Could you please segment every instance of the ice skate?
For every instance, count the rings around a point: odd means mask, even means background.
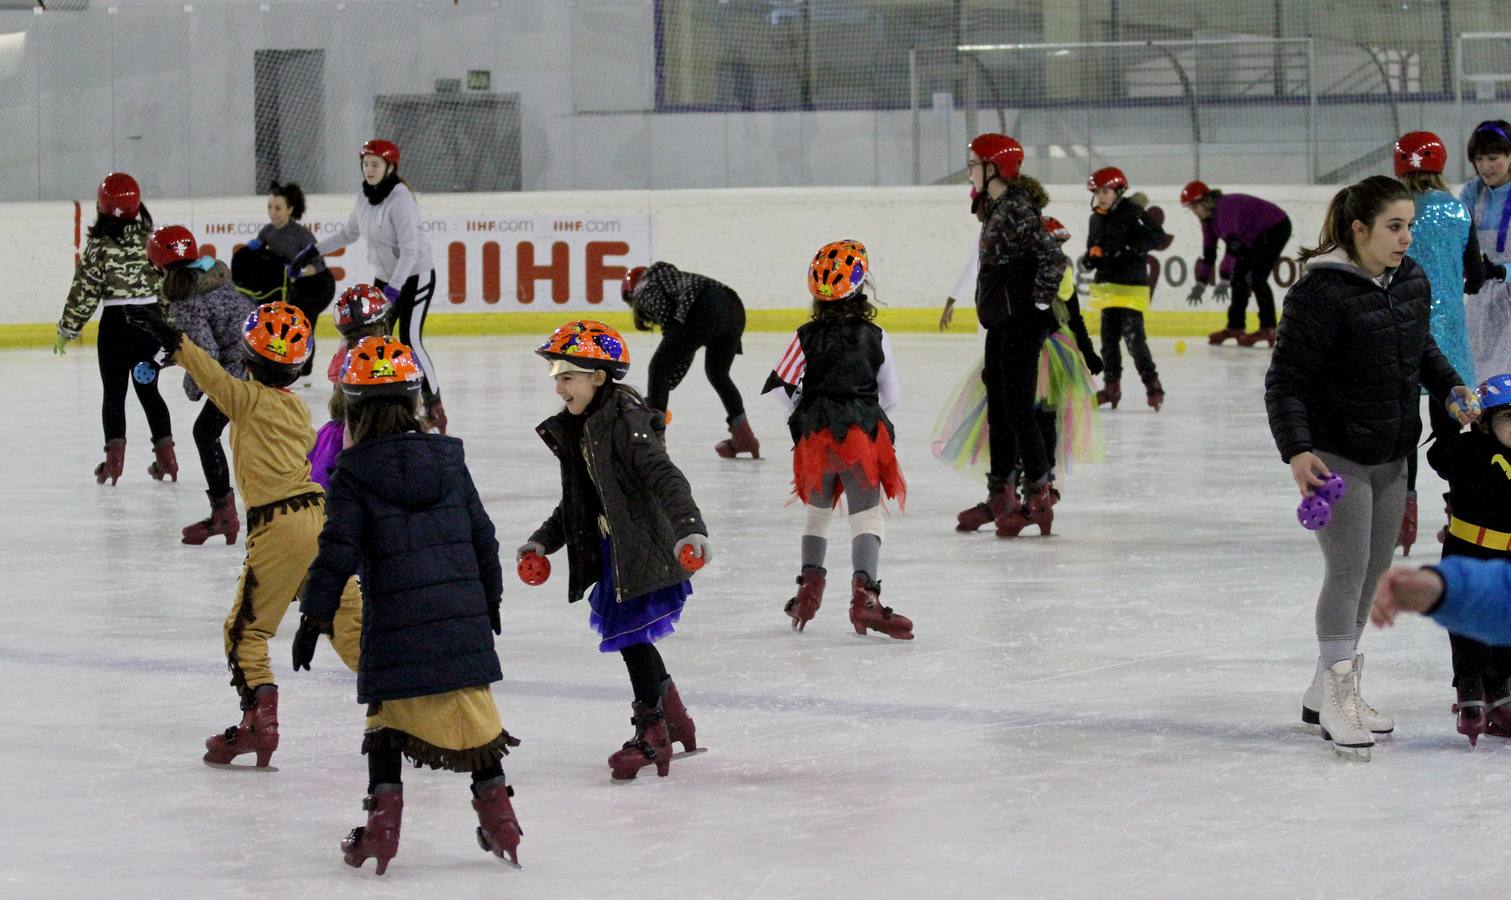
[[[674,754],[674,759],[705,752],[707,748],[699,748],[696,741],[696,727],[680,697],[674,682],[669,677],[663,682],[661,701],[668,732],[668,742],[672,744],[681,743],[683,747],[683,752]]]
[[[1120,402],[1121,394],[1120,381],[1116,379],[1107,379],[1103,388],[1097,391],[1096,398],[1098,406],[1109,405],[1111,409],[1115,410]]]
[[[1359,700],[1356,693],[1357,679],[1353,660],[1345,659],[1331,666],[1324,674],[1325,682],[1321,707],[1318,712],[1322,739],[1330,742],[1340,756],[1369,761],[1375,741],[1373,735],[1361,721]]]
[[[805,565],[797,579],[798,590],[796,595],[787,602],[785,610],[792,620],[791,626],[794,630],[803,631],[807,622],[814,618],[821,604],[825,586],[826,568]]]
[[[1325,701],[1326,693],[1326,670],[1319,659],[1313,681],[1305,693],[1303,699],[1302,722],[1310,726],[1318,726],[1320,722],[1320,711]],[[1360,698],[1359,709],[1361,723],[1374,734],[1387,734],[1392,732],[1394,727],[1393,720],[1375,710]],[[1363,656],[1360,654],[1355,657],[1355,680],[1362,679]]]
[[[957,524],[955,530],[962,533],[975,532],[985,525],[1008,515],[1015,500],[1012,482],[990,488],[987,500],[957,514]]]
[[[214,536],[219,535],[223,536],[227,545],[235,544],[241,526],[235,503],[234,492],[230,492],[219,498],[211,498],[211,516],[181,529],[181,543],[189,545],[201,545]]]
[[[94,470],[94,476],[98,484],[104,484],[107,478],[114,487],[124,470],[124,458],[126,442],[124,438],[108,440],[104,448],[105,458]]]
[[[1020,502],[1008,516],[997,520],[996,536],[1000,538],[1016,538],[1024,528],[1035,525],[1039,528],[1041,536],[1050,536],[1054,518],[1053,508],[1061,498],[1059,493],[1046,479],[1028,490]]]
[[[1511,694],[1507,690],[1505,679],[1491,678],[1485,692],[1487,704],[1485,733],[1495,737],[1511,738]]]
[[[1483,684],[1480,678],[1466,677],[1458,678],[1456,689],[1457,699],[1451,709],[1456,715],[1456,731],[1468,738],[1471,748],[1475,748],[1479,736],[1487,730],[1487,706]]]
[[[402,784],[379,784],[374,786],[373,793],[363,799],[363,809],[368,812],[366,825],[354,828],[340,843],[345,864],[359,869],[368,858],[376,858],[376,874],[380,876],[385,874],[388,863],[397,853],[400,837],[403,803]]]
[[[1161,410],[1165,396],[1159,377],[1153,377],[1146,384],[1146,399],[1148,406],[1158,413]]]
[[[165,437],[153,441],[154,460],[149,466],[147,472],[153,479],[160,481],[169,478],[176,483],[178,472],[174,443],[171,437]]]
[[[1227,340],[1232,339],[1241,344],[1245,334],[1241,329],[1223,328],[1208,335],[1208,344],[1215,346],[1223,344]]]
[[[518,861],[517,848],[524,833],[513,809],[511,799],[514,795],[514,787],[505,785],[503,777],[472,785],[474,796],[472,804],[480,823],[475,833],[480,847],[517,869],[521,867]]]
[[[753,459],[760,459],[759,444],[744,414],[742,414],[729,423],[730,438],[720,441],[715,447],[716,452],[721,458],[734,459],[741,453],[749,453]]]
[[[1268,327],[1259,329],[1255,332],[1244,334],[1237,338],[1237,343],[1243,347],[1252,347],[1264,340],[1271,349],[1275,346],[1277,335],[1276,327]]]
[[[636,701],[632,705],[633,713],[631,721],[636,734],[608,759],[612,778],[617,781],[633,780],[641,768],[654,765],[660,778],[669,775],[672,751],[662,706],[659,701],[653,708]]]
[[[1409,557],[1410,549],[1417,539],[1418,523],[1418,513],[1417,496],[1415,491],[1408,491],[1405,508],[1396,544],[1402,548],[1403,556]]]
[[[912,632],[913,624],[907,617],[894,613],[892,609],[879,603],[880,581],[870,581],[864,573],[856,573],[852,580],[852,594],[849,613],[851,623],[857,633],[864,636],[868,628],[898,640],[912,640],[914,636]]]
[[[1362,724],[1372,733],[1376,735],[1383,735],[1392,733],[1394,729],[1394,720],[1377,711],[1366,701],[1362,697],[1362,672],[1364,664],[1364,657],[1361,653],[1354,656],[1354,676],[1355,682],[1354,695],[1357,703]]]
[[[268,763],[279,744],[277,711],[278,697],[276,684],[257,688],[250,703],[244,702],[243,718],[239,724],[209,738],[205,741],[206,751],[202,759],[205,763],[215,767],[253,770],[253,766],[231,763],[239,755],[256,753],[256,769],[260,771],[278,771]]]

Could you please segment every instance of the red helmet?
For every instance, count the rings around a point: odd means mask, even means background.
[[[634,292],[646,270],[646,266],[636,266],[628,271],[624,277],[621,288],[623,302],[630,303]]]
[[[1105,188],[1122,189],[1126,190],[1128,186],[1128,181],[1122,170],[1116,167],[1107,167],[1096,170],[1089,177],[1087,183],[1088,190],[1093,192]]]
[[[133,177],[125,173],[115,172],[107,175],[100,184],[97,193],[97,210],[100,214],[129,219],[138,217],[141,205],[141,192],[138,184]]]
[[[984,162],[989,162],[995,165],[1000,178],[1009,179],[1018,177],[1025,154],[1022,145],[1011,137],[996,133],[984,133],[974,138],[968,145],[968,149],[976,154]]]
[[[1414,131],[1403,135],[1396,141],[1394,151],[1394,172],[1397,177],[1413,172],[1433,173],[1442,174],[1445,168],[1447,159],[1446,147],[1436,134],[1425,131]]]
[[[151,264],[158,269],[164,269],[173,264],[197,260],[200,256],[196,240],[193,235],[186,227],[179,225],[170,225],[156,229],[149,238],[147,246],[148,257]]]
[[[385,322],[392,311],[392,305],[381,289],[366,283],[358,283],[343,291],[333,309],[335,327],[343,336],[351,334],[358,329]]]
[[[1185,185],[1181,191],[1179,200],[1183,206],[1189,206],[1193,203],[1206,197],[1212,192],[1209,186],[1200,180],[1193,180]]]
[[[1066,225],[1056,218],[1045,216],[1041,218],[1046,230],[1059,242],[1063,243],[1071,238],[1071,233]]]
[[[398,145],[391,141],[379,139],[370,139],[363,144],[358,157],[370,155],[378,156],[394,167],[398,167],[400,159],[400,151]]]

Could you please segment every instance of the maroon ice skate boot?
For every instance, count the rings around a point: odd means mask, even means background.
[[[153,440],[154,463],[149,464],[148,473],[154,479],[160,481],[169,478],[176,483],[178,470],[173,440],[171,436]]]
[[[792,620],[791,625],[794,630],[803,631],[806,623],[814,618],[821,604],[826,581],[826,569],[822,567],[804,566],[796,582],[798,586],[797,594],[786,603],[785,610]]]
[[[1121,388],[1119,379],[1106,379],[1103,388],[1097,391],[1096,398],[1098,405],[1110,405],[1111,409],[1116,410],[1121,398]]]
[[[235,543],[240,529],[240,523],[235,504],[234,492],[228,492],[223,497],[211,498],[211,513],[210,517],[185,527],[181,532],[181,542],[190,545],[202,545],[211,537],[218,535],[224,536],[226,544],[231,545]]]
[[[668,677],[662,684],[661,703],[668,731],[668,743],[682,743],[684,752],[689,754],[698,752],[695,724],[687,712],[673,681]]]
[[[519,869],[517,850],[523,830],[512,807],[513,787],[505,784],[505,779],[501,776],[472,785],[474,797],[472,805],[478,816],[479,826],[476,830],[476,836],[480,847]]]
[[[631,721],[635,728],[635,736],[608,758],[612,779],[620,781],[634,779],[642,767],[655,765],[658,777],[666,777],[669,773],[672,751],[661,702],[651,707],[636,701],[632,703],[633,715]]]
[[[1161,409],[1165,398],[1165,393],[1159,378],[1155,377],[1146,382],[1146,398],[1148,406],[1158,413]]]
[[[270,769],[269,762],[279,743],[277,710],[278,696],[276,684],[257,687],[251,699],[243,701],[244,712],[240,724],[226,729],[223,733],[214,735],[206,740],[203,761],[212,766],[229,767],[235,757],[249,753],[256,753],[256,769]]]
[[[1241,345],[1246,334],[1240,329],[1224,328],[1212,333],[1208,335],[1208,343],[1215,346],[1223,344],[1227,339],[1233,339]]]
[[[1415,491],[1410,491],[1407,495],[1405,508],[1396,544],[1403,548],[1403,556],[1409,556],[1411,547],[1417,541],[1418,523],[1418,511],[1417,496]]]
[[[894,613],[892,609],[879,603],[880,581],[872,581],[863,573],[856,573],[852,579],[852,595],[849,610],[849,618],[857,634],[864,636],[868,628],[899,640],[913,640],[913,623],[907,617]]]
[[[715,445],[716,453],[723,458],[735,458],[741,453],[750,453],[753,459],[759,459],[759,443],[750,427],[746,415],[742,414],[727,423],[731,436]]]
[[[1237,339],[1238,344],[1243,347],[1252,347],[1264,340],[1271,349],[1275,346],[1277,335],[1276,327],[1263,327],[1252,333],[1244,334]]]
[[[959,513],[957,517],[956,531],[963,533],[975,532],[987,524],[1006,516],[1011,510],[1014,496],[1012,482],[990,487],[987,500]]]
[[[1479,735],[1487,730],[1487,708],[1484,689],[1481,679],[1472,677],[1459,678],[1456,689],[1457,699],[1451,710],[1457,714],[1456,728],[1458,732],[1468,738],[1471,747],[1476,746]]]
[[[375,785],[371,794],[363,799],[363,809],[368,812],[366,825],[355,827],[340,843],[345,864],[359,869],[368,858],[376,858],[376,874],[380,876],[385,874],[388,863],[397,853],[399,845],[403,804],[402,784],[383,783]]]
[[[1017,538],[1023,529],[1031,525],[1037,525],[1042,536],[1050,536],[1054,517],[1053,508],[1061,497],[1059,493],[1046,478],[1041,483],[1030,488],[1012,515],[1006,519],[998,521],[996,534],[1000,538]]]
[[[126,443],[124,438],[108,440],[104,448],[105,458],[94,470],[94,475],[98,484],[104,484],[107,478],[114,487],[124,470],[124,458]]]
[[[1498,677],[1491,677],[1486,685],[1485,695],[1486,705],[1486,716],[1485,733],[1502,738],[1511,738],[1511,693],[1508,693],[1506,679]]]

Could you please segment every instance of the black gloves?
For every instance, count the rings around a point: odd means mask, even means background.
[[[184,332],[168,321],[159,307],[155,304],[128,305],[122,308],[124,316],[131,325],[152,335],[170,355],[177,351]]]
[[[296,672],[302,668],[308,672],[320,636],[328,624],[303,614],[293,641],[292,649],[293,667]]]
[[[1495,263],[1490,261],[1487,256],[1482,255],[1486,279],[1505,281],[1507,273],[1505,265]]]
[[[501,621],[500,608],[501,604],[499,599],[496,598],[488,602],[488,614],[490,623],[492,630],[495,635],[501,635]]]

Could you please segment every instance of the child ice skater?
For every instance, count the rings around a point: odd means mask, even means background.
[[[501,632],[502,573],[494,530],[466,466],[461,440],[424,432],[417,416],[423,375],[409,348],[388,336],[362,338],[348,353],[338,386],[346,401],[347,448],[341,455],[327,495],[327,518],[302,596],[300,629],[294,643],[294,669],[308,668],[319,634],[330,629],[341,608],[344,588],[353,574],[362,572],[362,650],[357,681],[357,702],[369,705],[362,751],[368,758],[367,821],[340,842],[346,864],[357,867],[373,856],[380,876],[398,851],[403,805],[402,758],[433,768],[470,773],[479,845],[516,865],[521,833],[500,760],[518,742],[503,729],[489,686],[502,678],[493,636]]]
[[[1146,390],[1146,403],[1157,412],[1161,409],[1165,395],[1145,334],[1144,315],[1150,304],[1148,253],[1165,243],[1165,233],[1132,198],[1124,197],[1129,182],[1121,169],[1107,166],[1092,173],[1086,185],[1093,195],[1093,207],[1082,266],[1095,273],[1090,292],[1093,307],[1101,312],[1101,355],[1105,368],[1104,389],[1098,393],[1098,400],[1116,408],[1121,399],[1122,347],[1125,342]]]
[[[345,394],[338,380],[348,352],[365,337],[386,335],[392,306],[385,293],[372,285],[359,283],[344,290],[333,312],[334,325],[343,339],[326,372],[334,388],[328,407],[331,418],[317,431],[315,444],[309,455],[312,480],[328,489],[336,457],[342,451],[345,416]]]
[[[906,485],[894,452],[894,428],[885,411],[900,400],[900,388],[886,332],[872,322],[877,312],[865,292],[871,271],[865,247],[859,241],[843,240],[821,246],[808,267],[808,289],[813,301],[811,320],[800,327],[762,390],[775,393],[789,411],[788,425],[794,440],[794,494],[804,502],[807,516],[803,532],[798,593],[785,605],[793,628],[802,631],[820,607],[825,586],[827,539],[830,517],[844,494],[852,536],[850,622],[862,636],[869,629],[903,641],[913,637],[911,620],[880,604],[879,557],[886,524],[881,495],[905,502]]]
[[[632,704],[633,737],[607,760],[614,780],[634,779],[641,768],[655,765],[658,776],[668,776],[674,741],[690,752],[696,749],[695,727],[654,643],[672,632],[692,589],[681,561],[685,554],[711,561],[707,530],[687,481],[663,450],[661,417],[632,388],[618,383],[629,371],[630,351],[618,331],[597,321],[580,320],[561,325],[535,352],[550,363],[550,374],[565,408],[535,429],[560,462],[563,494],[555,510],[517,551],[517,560],[534,553],[543,557],[566,546],[568,559],[568,600],[573,603],[589,592],[590,624],[600,637],[599,652],[619,652],[625,662],[635,699]]]

